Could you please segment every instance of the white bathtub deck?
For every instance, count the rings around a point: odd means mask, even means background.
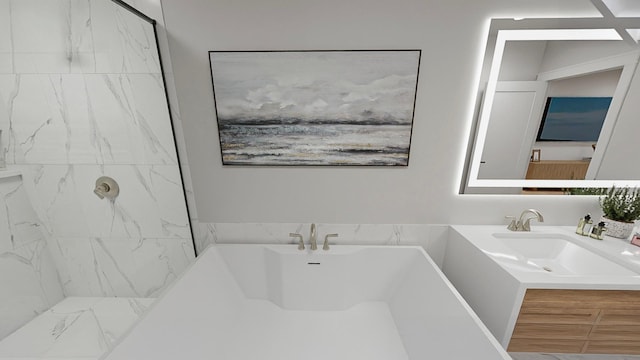
[[[300,252],[295,245],[230,245],[211,247],[171,286],[129,333],[105,356],[103,360],[127,360],[138,359],[173,360],[177,359],[204,360],[418,360],[428,359],[449,360],[506,360],[510,358],[492,337],[449,284],[437,267],[419,247],[334,246],[330,252]]]
[[[355,359],[380,360],[403,360],[408,358],[387,304],[383,302],[374,302],[362,303],[343,311],[314,311],[284,310],[265,300],[251,300],[246,302],[241,315],[233,329],[229,332],[228,341],[220,352],[225,359],[250,359],[273,360],[289,359],[322,360],[351,360]]]

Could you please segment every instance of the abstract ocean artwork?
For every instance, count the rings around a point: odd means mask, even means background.
[[[215,105],[223,165],[235,165],[288,166],[292,165],[321,166],[407,166],[408,163],[421,50],[385,50],[365,51],[209,51]]]

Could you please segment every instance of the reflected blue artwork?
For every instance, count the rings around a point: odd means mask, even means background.
[[[613,97],[548,97],[542,121],[538,132],[537,141],[565,141],[588,142],[597,142],[609,108]]]

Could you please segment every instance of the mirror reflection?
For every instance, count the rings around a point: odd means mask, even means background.
[[[503,57],[489,120],[489,128],[483,149],[478,178],[483,179],[546,179],[585,180],[590,166],[589,179],[613,179],[629,175],[621,173],[610,155],[605,159],[599,156],[599,162],[606,161],[602,170],[593,157],[603,127],[613,128],[617,119],[613,115],[621,101],[615,102],[609,114],[610,106],[618,86],[623,97],[628,83],[620,84],[620,78],[623,66],[612,57],[630,57],[631,62],[637,61],[637,53],[629,54],[629,46],[622,41],[507,41]],[[533,149],[538,150],[534,159]]]
[[[635,74],[640,55],[637,42],[628,36],[621,36],[619,29],[603,28],[603,22],[596,19],[564,19],[571,26],[562,28],[563,19],[530,19],[523,22],[502,19],[492,21],[480,91],[482,101],[478,116],[473,150],[469,161],[467,193],[481,192],[478,188],[494,188],[489,192],[510,193],[521,193],[525,190],[547,188],[562,189],[572,187],[609,186],[613,183],[635,185],[640,182],[640,164],[635,155],[633,134],[640,134],[639,105],[632,99],[640,97],[640,76]],[[640,24],[640,19],[631,19]]]

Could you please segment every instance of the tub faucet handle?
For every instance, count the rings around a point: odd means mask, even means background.
[[[298,250],[304,250],[305,248],[302,235],[298,233],[290,233],[289,235],[290,237],[294,237],[299,239],[298,244]]]
[[[324,243],[323,246],[323,250],[329,250],[329,238],[332,237],[338,237],[338,234],[336,233],[332,233],[334,234],[327,234],[325,237]]]
[[[317,234],[316,227],[315,223],[312,223],[310,229],[310,241],[309,239],[310,245],[310,249],[313,251],[317,250],[317,240],[316,238]]]

